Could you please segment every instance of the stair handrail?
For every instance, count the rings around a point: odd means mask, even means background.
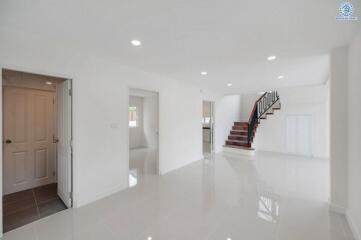
[[[265,92],[255,103],[248,122],[248,135],[247,139],[248,141],[248,145],[251,146],[251,144],[255,129],[256,125],[263,114],[265,114],[279,99],[279,95],[277,91],[271,91],[269,92]]]
[[[252,119],[252,117],[255,112],[257,108],[257,104],[260,100],[261,101],[262,98],[266,95],[267,95],[267,93],[266,91],[263,95],[262,93],[262,96],[258,98],[258,99],[255,103],[248,122],[250,125],[250,123]]]

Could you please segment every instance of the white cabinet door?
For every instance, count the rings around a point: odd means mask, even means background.
[[[55,181],[55,173],[54,169],[55,159],[55,147],[53,142],[54,126],[54,107],[53,100],[55,94],[51,92],[34,90],[17,88],[5,87],[4,90],[4,183],[4,194],[7,194],[51,183]]]
[[[311,156],[312,154],[312,117],[309,115],[291,115],[286,117],[286,150],[288,153],[300,155]]]
[[[58,112],[57,119],[57,129],[58,135],[57,156],[58,188],[58,195],[63,201],[67,207],[71,207],[72,203],[72,195],[71,197],[72,187],[71,183],[72,173],[71,171],[72,167],[72,145],[71,147],[72,135],[71,108],[70,81],[65,81],[58,84],[57,89],[57,108]]]

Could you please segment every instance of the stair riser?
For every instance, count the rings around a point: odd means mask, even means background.
[[[241,126],[248,127],[248,123],[246,122],[234,122],[234,125],[237,126]]]
[[[240,126],[234,125],[236,126],[232,126],[232,129],[235,130],[248,130],[248,126]]]
[[[250,146],[247,142],[243,143],[240,142],[226,141],[226,145],[233,145],[246,147],[250,147]]]
[[[230,140],[234,140],[247,141],[248,137],[246,136],[229,136],[228,139]]]
[[[231,135],[244,136],[248,136],[248,132],[244,132],[232,131],[233,130],[230,131]]]

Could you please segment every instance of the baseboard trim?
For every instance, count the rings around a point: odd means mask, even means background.
[[[254,156],[255,152],[255,150],[253,149],[247,149],[237,148],[225,146],[223,148],[223,152],[228,153],[243,155],[250,156]]]
[[[354,221],[353,220],[352,214],[348,211],[346,213],[346,218],[351,230],[355,240],[361,240],[361,235],[358,228],[357,227]]]
[[[99,200],[107,197],[120,191],[127,189],[127,187],[123,185],[118,185],[107,189],[97,194],[91,195],[86,196],[84,199],[80,199],[80,201],[78,201],[76,206],[74,207],[77,208],[78,208],[89,204]]]
[[[204,157],[202,154],[201,156],[194,158],[195,159],[191,161],[186,163],[181,164],[172,168],[167,169],[162,171],[160,171],[160,175],[164,175],[171,172],[184,167],[191,164],[204,159]]]
[[[331,203],[329,203],[329,211],[344,215],[345,216],[351,230],[354,238],[356,240],[361,240],[361,235],[357,226],[353,220],[352,214],[344,207],[339,206]]]
[[[329,211],[344,215],[346,215],[346,208],[332,203],[329,203]]]

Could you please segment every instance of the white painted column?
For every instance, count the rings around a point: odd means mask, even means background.
[[[341,47],[332,49],[330,63],[330,102],[331,106],[330,113],[330,180],[330,204],[331,210],[343,213],[346,211],[348,199],[348,47]]]

